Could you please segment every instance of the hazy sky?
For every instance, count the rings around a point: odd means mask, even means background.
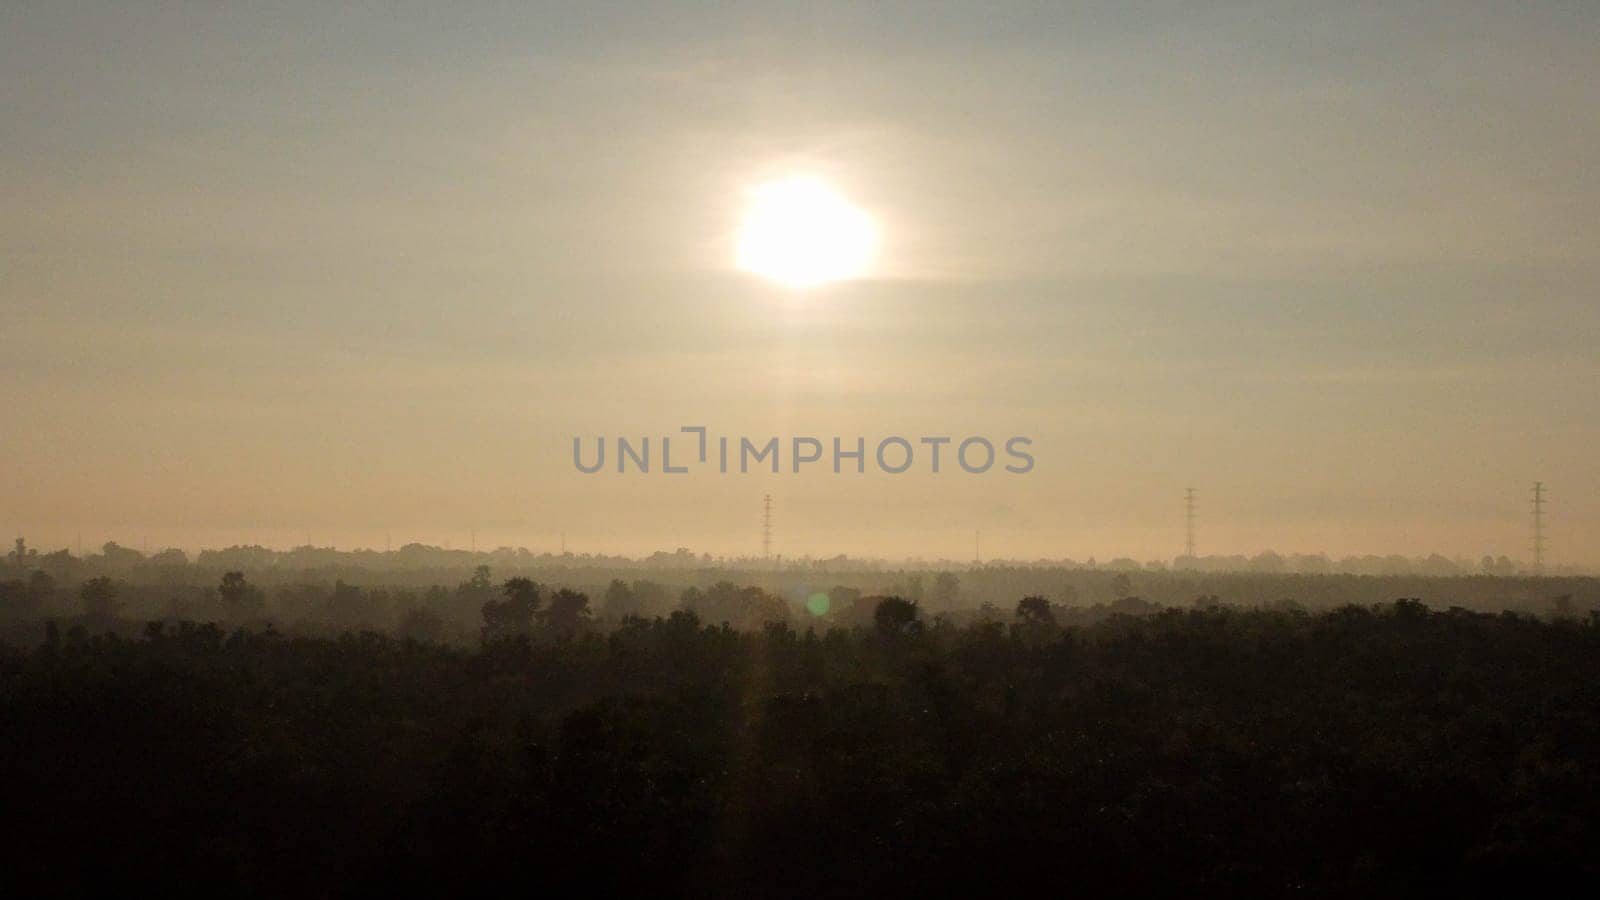
[[[1182,549],[1182,488],[1201,492],[1200,552],[1527,554],[1529,483],[1547,482],[1552,561],[1600,563],[1600,5],[1570,3],[902,4],[528,4],[9,3],[0,4],[0,524],[51,548],[114,538],[132,546],[402,542],[505,544],[635,553],[680,546],[730,555],[760,551],[760,496],[774,494],[777,549],[789,554],[968,556],[980,527],[986,556],[1171,557]],[[732,436],[1029,435],[1037,465],[1028,475],[579,475],[571,461],[572,437],[661,435],[695,423]],[[734,235],[751,185],[797,172],[819,174],[878,220],[883,243],[875,277],[799,295],[732,269]]]

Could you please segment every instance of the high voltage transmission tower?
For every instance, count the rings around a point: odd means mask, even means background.
[[[764,495],[762,541],[764,559],[771,560],[771,549],[772,531],[771,527],[772,505],[771,494]]]
[[[1533,536],[1532,551],[1534,555],[1533,569],[1535,575],[1542,575],[1544,571],[1544,541],[1543,518],[1544,494],[1542,482],[1535,481],[1532,490],[1532,520]]]
[[[1195,489],[1191,487],[1185,489],[1185,558],[1194,559],[1196,550],[1195,541],[1195,520],[1196,516],[1195,501]]]

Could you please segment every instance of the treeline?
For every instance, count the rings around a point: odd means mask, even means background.
[[[1600,881],[1600,617],[1563,621],[1430,609],[1412,600],[1326,612],[1192,608],[1071,625],[1072,613],[1036,596],[961,627],[900,597],[876,601],[860,625],[825,630],[776,622],[754,632],[709,625],[692,611],[626,619],[608,632],[584,627],[574,594],[512,579],[492,585],[478,650],[368,633],[328,638],[155,621],[135,639],[59,626],[34,648],[0,648],[1,870],[17,895],[95,893],[117,884],[151,892],[199,884],[226,896],[366,896],[389,891],[621,893],[819,896],[991,895],[1032,891],[1097,895],[1489,896],[1562,881],[1580,895]]]
[[[291,636],[335,636],[346,632],[382,631],[404,639],[468,646],[497,637],[531,633],[536,623],[571,635],[614,628],[629,617],[665,616],[681,610],[738,630],[756,630],[770,623],[790,623],[796,611],[781,598],[756,587],[741,587],[727,581],[675,591],[655,582],[613,580],[593,603],[589,593],[567,587],[551,588],[521,576],[496,583],[488,566],[480,566],[468,580],[452,588],[435,585],[423,591],[401,588],[365,588],[347,583],[283,585],[269,590],[251,582],[240,572],[225,573],[216,586],[184,588],[123,582],[102,575],[65,590],[43,571],[34,571],[26,581],[0,582],[0,638],[22,646],[38,642],[50,628],[136,636],[151,625],[204,621],[229,629],[269,629]],[[813,623],[824,627],[860,620],[859,592],[838,586],[832,593],[841,601],[830,608],[811,607]]]
[[[42,552],[19,537],[0,563],[0,570],[22,575],[38,568],[61,582],[75,582],[104,575],[132,581],[158,583],[202,583],[229,571],[240,571],[263,583],[282,583],[315,573],[328,579],[420,587],[459,580],[481,565],[528,576],[560,574],[573,579],[650,577],[682,586],[706,571],[738,572],[737,581],[761,574],[782,580],[867,579],[905,572],[977,572],[993,568],[1073,573],[1084,572],[1196,575],[1223,574],[1456,578],[1478,576],[1525,578],[1538,574],[1527,563],[1501,555],[1472,560],[1435,554],[1425,557],[1364,555],[1332,558],[1322,554],[1279,554],[1269,550],[1252,556],[1218,555],[1143,561],[1122,557],[1102,561],[1073,559],[995,560],[981,565],[963,561],[887,561],[838,555],[826,558],[718,557],[681,548],[636,558],[606,554],[533,552],[521,546],[478,551],[409,543],[393,551],[347,550],[306,545],[282,551],[253,544],[203,550],[194,556],[173,547],[149,554],[109,541],[96,552],[74,554],[66,549]],[[1584,575],[1578,567],[1549,567],[1544,574],[1567,577]]]
[[[290,635],[333,636],[346,631],[376,630],[400,637],[472,646],[481,638],[488,603],[500,601],[505,582],[526,583],[571,605],[585,629],[610,630],[628,616],[659,617],[690,610],[709,623],[753,631],[775,621],[823,629],[866,625],[878,597],[903,596],[925,613],[957,625],[1000,618],[996,597],[1040,596],[1050,600],[1065,622],[1089,625],[1115,614],[1148,615],[1166,608],[1228,606],[1318,611],[1352,603],[1364,605],[1399,596],[1419,597],[1436,606],[1490,612],[1511,611],[1554,619],[1580,617],[1600,608],[1600,578],[1454,578],[1155,573],[994,566],[962,572],[869,572],[816,582],[760,572],[751,584],[736,585],[727,570],[687,570],[674,579],[613,577],[599,584],[564,579],[574,573],[556,569],[547,582],[540,572],[494,577],[489,566],[478,566],[467,579],[451,586],[364,585],[337,579],[330,582],[306,572],[306,581],[260,582],[257,575],[228,571],[210,584],[141,581],[102,575],[64,585],[43,568],[0,583],[0,639],[26,645],[43,639],[46,620],[134,636],[149,622],[214,621],[228,628],[273,628]],[[589,571],[587,577],[628,574]]]

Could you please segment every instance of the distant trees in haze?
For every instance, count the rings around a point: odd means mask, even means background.
[[[682,593],[680,601],[681,608],[693,612],[704,622],[711,624],[727,624],[736,629],[747,630],[758,630],[768,623],[788,622],[790,618],[789,606],[781,599],[756,586],[742,587],[727,581],[719,581],[703,591],[692,587]]]
[[[608,619],[615,622],[631,616],[658,616],[669,613],[675,603],[667,587],[652,580],[634,580],[631,584],[619,578],[613,578],[607,587],[602,599],[600,613]]]
[[[397,634],[401,639],[427,643],[445,643],[448,638],[448,631],[444,619],[429,608],[418,606],[407,610],[397,628]]]
[[[1017,597],[1046,597],[1061,628],[1090,624],[1115,615],[1147,616],[1172,607],[1191,608],[1200,596],[1214,606],[1327,609],[1349,602],[1374,603],[1401,596],[1423,598],[1436,606],[1581,618],[1600,606],[1600,578],[1516,576],[1517,564],[1502,556],[1471,564],[1471,576],[1292,574],[1304,562],[1285,554],[1281,573],[1214,571],[1182,565],[1166,570],[1120,558],[1107,565],[1017,566],[996,563],[960,570],[875,569],[846,560],[836,572],[808,564],[763,572],[749,584],[735,570],[699,567],[705,560],[687,551],[664,555],[655,569],[636,559],[622,568],[606,568],[569,554],[553,567],[492,569],[483,559],[535,560],[515,551],[476,554],[422,547],[388,554],[303,547],[288,553],[245,547],[200,555],[210,563],[225,560],[264,565],[211,568],[175,550],[146,555],[111,542],[82,558],[62,550],[44,554],[24,541],[15,544],[0,567],[0,639],[35,640],[50,617],[68,629],[78,619],[93,618],[92,628],[136,636],[147,621],[216,621],[232,627],[273,625],[289,635],[316,635],[369,630],[441,639],[465,648],[479,644],[485,631],[544,635],[613,630],[630,617],[661,618],[690,609],[705,623],[755,632],[777,622],[796,627],[873,629],[876,598],[895,596],[916,604],[926,624],[1012,623]],[[540,584],[539,611],[526,625],[483,614],[487,603],[505,603],[504,584],[509,575]],[[95,579],[107,579],[114,597],[109,603],[85,601],[84,586]],[[547,607],[561,588],[591,599],[568,612]],[[1439,557],[1406,563],[1446,571],[1459,564]],[[436,571],[425,566],[457,559],[465,568]],[[1272,554],[1245,567],[1276,569]]]
[[[41,615],[49,608],[56,594],[56,580],[44,570],[32,570],[25,579],[13,580],[0,580],[0,618],[26,619]]]
[[[257,587],[249,583],[241,572],[233,571],[224,574],[218,589],[218,593],[222,601],[228,608],[236,613],[259,613],[264,605],[264,593]]]
[[[1518,574],[1519,569],[1517,564],[1504,555],[1497,557],[1483,555],[1480,565],[1482,574],[1499,577],[1512,577]]]
[[[144,561],[145,557],[139,551],[123,547],[114,541],[108,541],[103,546],[101,555],[105,565],[110,568],[117,569],[123,569],[130,568]]]
[[[84,616],[93,621],[104,622],[115,617],[120,609],[120,604],[117,599],[118,589],[109,577],[102,576],[90,579],[81,585],[79,592],[83,605]]]
[[[936,574],[929,601],[934,608],[944,610],[955,607],[959,601],[960,591],[960,580],[954,573],[946,571]]]

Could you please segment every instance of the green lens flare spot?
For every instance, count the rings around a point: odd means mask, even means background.
[[[818,592],[810,595],[807,599],[805,604],[808,612],[814,616],[824,616],[830,611],[830,599],[826,593],[822,592]]]

